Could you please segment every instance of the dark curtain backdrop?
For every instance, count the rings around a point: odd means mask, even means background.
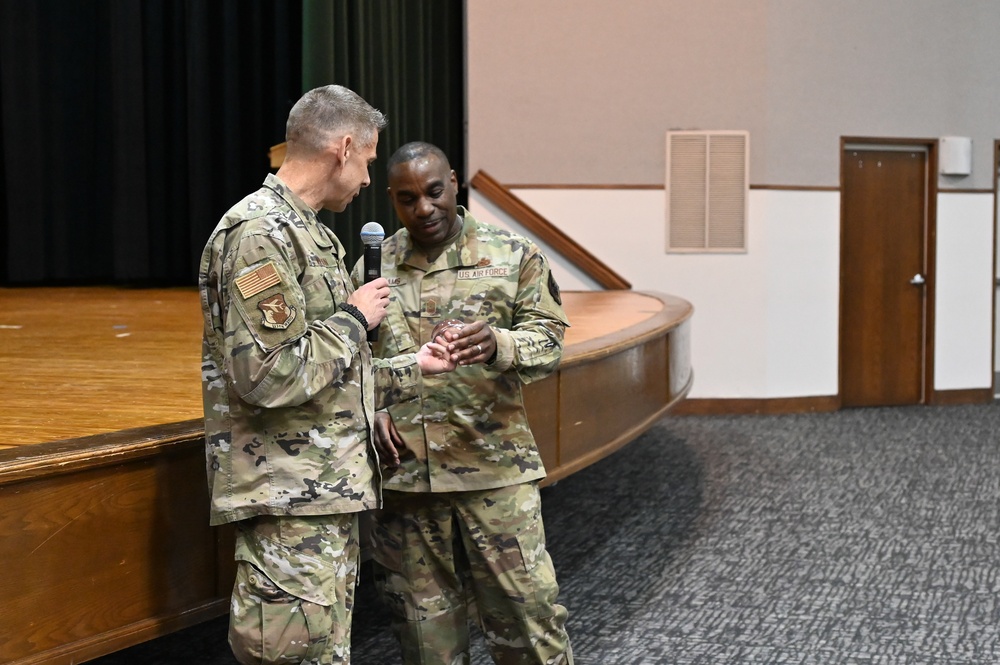
[[[3,198],[3,280],[5,284],[194,284],[199,254],[213,226],[229,206],[261,182],[268,169],[267,148],[284,139],[284,121],[291,104],[300,95],[301,2],[264,0],[87,0],[2,0],[0,7],[0,98],[2,102]]]
[[[464,159],[463,21],[461,0],[392,1],[280,0],[0,0],[0,284],[9,286],[90,284],[143,285],[194,285],[201,248],[221,215],[235,202],[258,186],[269,170],[267,149],[283,140],[288,109],[306,88],[333,82],[348,85],[390,116],[390,126],[381,139],[372,187],[331,223],[353,257],[359,256],[358,230],[365,221],[378,220],[389,230],[396,228],[385,194],[384,158],[405,140],[429,140],[446,149],[460,175]]]
[[[392,152],[406,142],[418,140],[433,142],[444,150],[463,184],[465,156],[464,19],[462,0],[382,0],[377,2],[350,0],[304,0],[303,53],[303,89],[334,83],[345,84],[388,115],[389,125],[379,136],[378,159],[372,168],[372,183],[343,213],[323,215],[345,245],[352,261],[361,255],[360,228],[368,221],[379,221],[389,234],[399,227],[386,194],[387,180],[384,166]]]

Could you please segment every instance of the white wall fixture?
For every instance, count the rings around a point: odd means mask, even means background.
[[[939,140],[939,173],[943,175],[970,175],[972,166],[971,138],[956,136],[941,136]]]

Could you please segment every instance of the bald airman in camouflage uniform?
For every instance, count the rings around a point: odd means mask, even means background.
[[[556,603],[558,591],[553,564],[546,550],[538,483],[546,474],[525,415],[521,385],[551,374],[561,358],[566,318],[547,260],[533,243],[519,235],[479,222],[456,204],[457,179],[442,151],[427,143],[404,145],[389,161],[389,193],[404,228],[382,243],[382,273],[392,287],[392,299],[374,351],[380,358],[411,352],[452,322],[446,336],[458,368],[451,374],[425,378],[420,400],[397,404],[380,414],[375,433],[383,463],[385,508],[377,514],[373,528],[373,553],[382,596],[391,610],[406,664],[469,664],[469,598],[495,663],[572,664],[565,609]],[[360,262],[352,275],[359,284],[363,274]]]
[[[291,110],[287,127],[287,156],[279,171],[225,214],[205,246],[198,277],[204,320],[203,398],[205,411],[207,468],[212,524],[236,522],[237,577],[232,596],[230,644],[240,663],[349,663],[351,614],[359,554],[357,514],[380,504],[378,461],[369,444],[375,409],[418,395],[422,376],[455,367],[443,347],[424,346],[392,360],[373,360],[365,331],[382,321],[390,292],[385,280],[376,280],[355,290],[343,261],[344,249],[336,236],[316,218],[320,207],[340,212],[369,182],[368,167],[375,158],[379,130],[385,125],[385,117],[345,87],[329,86],[308,92]]]

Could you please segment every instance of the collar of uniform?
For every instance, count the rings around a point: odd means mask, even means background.
[[[316,212],[310,207],[279,178],[274,174],[267,174],[263,185],[270,188],[283,199],[302,221],[303,226],[310,234],[317,245],[323,248],[333,247],[335,243],[331,238],[332,234],[319,220]]]
[[[477,228],[477,223],[473,216],[463,207],[458,206],[457,210],[463,224],[463,230],[452,244],[448,246],[434,262],[428,262],[424,252],[415,247],[409,234],[404,228],[401,232],[403,243],[402,251],[396,252],[396,262],[397,266],[407,265],[425,272],[477,265],[479,258]]]

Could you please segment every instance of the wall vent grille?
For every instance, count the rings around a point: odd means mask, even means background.
[[[743,131],[669,131],[666,138],[666,196],[667,242],[666,251],[671,253],[698,252],[734,253],[747,251],[747,220],[749,132]]]

